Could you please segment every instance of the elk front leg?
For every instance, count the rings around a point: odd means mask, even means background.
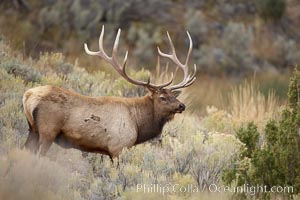
[[[112,156],[110,154],[109,156],[111,163],[112,167],[114,167],[114,160]],[[119,160],[119,155],[117,158],[117,165],[116,167],[118,170],[120,165]]]
[[[132,147],[135,143],[137,139],[137,129],[134,123],[126,122],[125,122],[122,120],[120,120],[120,126],[115,126],[113,132],[117,133],[113,136],[115,137],[111,137],[108,142],[108,152],[110,156],[111,159],[119,156],[119,155],[125,147],[126,148]]]
[[[39,155],[44,156],[45,156],[53,142],[54,142],[55,137],[48,137],[44,135],[40,135],[39,144]]]

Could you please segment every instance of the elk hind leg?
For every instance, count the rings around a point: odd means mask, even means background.
[[[55,129],[55,127],[50,128],[52,127],[50,126],[51,127],[42,126],[44,127],[43,129],[39,129],[39,155],[44,156],[45,156],[53,142],[60,132],[60,131]]]
[[[28,123],[29,125],[29,134],[25,143],[24,147],[30,151],[30,152],[35,153],[36,153],[39,147],[39,135],[37,131],[30,125],[30,123]]]

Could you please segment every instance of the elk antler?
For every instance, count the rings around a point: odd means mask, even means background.
[[[131,83],[135,85],[138,85],[146,87],[150,90],[153,91],[159,90],[165,87],[170,85],[173,81],[173,74],[172,72],[171,80],[166,83],[159,85],[155,85],[151,83],[150,82],[150,75],[148,78],[147,82],[146,82],[135,80],[131,78],[126,74],[126,69],[125,71],[127,61],[128,51],[126,51],[122,66],[118,61],[117,56],[119,40],[120,37],[121,29],[118,29],[118,32],[115,40],[111,57],[106,54],[103,47],[104,27],[103,25],[99,40],[99,51],[95,52],[94,51],[90,51],[86,43],[84,45],[85,50],[87,54],[94,56],[98,56],[102,58],[113,66],[114,69],[126,80]]]
[[[187,33],[189,40],[190,43],[188,52],[185,63],[183,64],[180,62],[176,54],[175,48],[172,41],[170,36],[168,32],[167,33],[167,34],[171,48],[172,51],[171,54],[162,53],[158,46],[158,53],[163,57],[169,58],[171,60],[180,68],[182,69],[184,76],[183,80],[179,83],[170,87],[169,89],[172,90],[174,90],[182,88],[187,87],[193,84],[196,79],[195,74],[196,76],[196,66],[194,63],[194,72],[191,74],[189,74],[188,63],[190,55],[192,51],[193,43],[192,45],[192,40],[188,31]]]

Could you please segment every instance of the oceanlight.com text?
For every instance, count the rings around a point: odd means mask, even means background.
[[[286,193],[291,194],[295,191],[294,190],[292,186],[276,186],[268,187],[264,185],[256,185],[256,186],[245,184],[241,186],[219,186],[216,184],[211,184],[207,186],[200,189],[197,185],[190,184],[186,185],[174,184],[137,184],[136,187],[136,192],[147,193],[160,193],[164,195],[168,194],[169,193],[196,193],[201,192],[224,193],[246,193],[251,195],[255,195],[259,193]]]

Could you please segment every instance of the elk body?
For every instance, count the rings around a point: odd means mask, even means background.
[[[103,26],[99,41],[99,52],[94,52],[90,51],[85,43],[85,51],[90,55],[98,56],[110,63],[121,76],[129,82],[133,84],[145,87],[150,91],[145,97],[132,98],[112,97],[93,97],[85,96],[63,88],[52,86],[43,86],[30,89],[26,91],[23,97],[23,102],[24,110],[29,126],[29,135],[25,144],[25,147],[33,152],[38,152],[42,155],[45,155],[53,142],[65,148],[75,148],[83,151],[92,152],[96,152],[108,155],[112,158],[118,156],[123,148],[142,143],[161,134],[164,124],[172,119],[176,113],[182,113],[185,109],[185,105],[178,100],[179,90],[192,84],[195,80],[196,66],[193,74],[189,74],[187,65],[192,48],[192,42],[189,33],[190,46],[185,63],[183,65],[177,58],[169,33],[168,36],[172,50],[172,54],[165,54],[158,49],[159,55],[171,59],[179,68],[183,70],[184,77],[182,81],[178,84],[170,86],[173,81],[173,74],[170,81],[164,84],[156,85],[150,83],[150,77],[147,82],[134,80],[127,75],[125,69],[127,58],[127,51],[122,66],[116,58],[120,34],[120,28],[114,44],[112,56],[111,57],[106,54],[103,48],[104,27]]]

